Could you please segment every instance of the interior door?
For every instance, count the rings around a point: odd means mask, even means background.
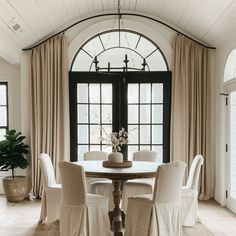
[[[228,201],[228,207],[235,212],[236,212],[236,90],[229,93],[228,104],[228,136],[229,140],[228,149],[228,161],[228,189],[227,193]]]

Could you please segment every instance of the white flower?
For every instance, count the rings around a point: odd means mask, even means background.
[[[102,137],[99,138],[103,141],[107,141],[111,142],[112,149],[115,151],[119,151],[121,150],[121,146],[128,143],[128,135],[127,130],[126,132],[124,128],[122,128],[117,132],[113,132],[109,134],[105,131],[105,130],[101,125],[100,130],[101,128],[104,132],[106,136],[106,138]]]

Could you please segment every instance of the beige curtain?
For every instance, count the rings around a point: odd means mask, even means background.
[[[211,62],[209,49],[207,49],[179,34],[174,41],[174,49],[172,91],[172,106],[171,129],[171,156],[173,160],[181,160],[187,163],[187,168],[186,177],[195,154],[202,154],[204,158],[204,164],[201,172],[200,189],[200,199],[208,199],[213,196],[213,177],[212,179],[213,151],[213,114],[210,63]]]
[[[57,36],[49,40],[45,43],[33,49],[31,53],[31,73],[30,84],[31,114],[31,158],[33,194],[38,197],[41,193],[42,188],[41,183],[38,158],[40,153],[45,152],[49,154],[52,159],[57,179],[58,179],[58,167],[57,163],[62,160],[69,159],[69,108],[68,75],[68,65],[67,61],[68,57],[67,52],[67,37],[63,35],[61,36]]]

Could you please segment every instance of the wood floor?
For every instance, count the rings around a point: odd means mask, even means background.
[[[0,196],[0,236],[59,236],[59,226],[58,222],[51,224],[38,224],[39,215],[40,209],[40,200],[32,201],[26,200],[20,203],[7,203],[4,196]],[[195,227],[184,227],[183,232],[183,236],[208,236],[212,235],[221,236],[236,236],[236,215],[231,212],[226,208],[221,206],[212,200],[213,201],[208,201],[200,202],[199,206],[200,216],[203,222]]]

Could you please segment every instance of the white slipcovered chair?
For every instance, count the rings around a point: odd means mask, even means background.
[[[143,195],[129,198],[128,203],[126,219],[126,225],[125,236],[180,236],[182,231],[182,221],[181,194],[181,190],[183,179],[185,167],[185,163],[181,162],[174,162],[170,163],[164,164],[158,166],[154,189],[153,194]]]
[[[59,219],[60,215],[61,193],[61,185],[56,183],[53,166],[52,163],[51,159],[48,154],[44,153],[41,153],[39,157],[39,163],[41,172],[43,179],[43,190],[41,202],[41,210],[39,222],[45,222],[49,223]]]
[[[107,179],[91,178],[87,178],[88,190],[89,193],[107,196],[109,199],[109,210],[113,210],[114,206],[113,202],[113,198],[112,194],[113,188],[112,181]],[[84,154],[84,160],[89,161],[102,160],[100,161],[106,160],[108,159],[108,155],[106,152],[98,151],[90,151],[85,153]]]
[[[182,186],[182,197],[183,217],[183,225],[186,226],[194,226],[198,221],[198,215],[197,217],[198,209],[198,186],[201,167],[204,161],[204,159],[202,155],[196,155],[193,161],[192,162],[186,186]]]
[[[108,215],[108,199],[103,196],[90,194],[86,192],[87,188],[84,170],[82,166],[67,162],[60,162],[59,165],[62,181],[62,199],[60,219],[60,236],[96,236],[100,235],[107,236],[111,236],[111,232],[109,228],[110,227]]]
[[[142,179],[137,179],[126,181],[123,188],[122,203],[122,208],[125,212],[127,208],[128,197],[129,197],[146,194],[151,194],[153,191],[154,184],[155,180],[155,178],[144,178]],[[157,154],[155,151],[143,150],[141,151],[135,152],[133,155],[133,160],[136,161],[140,161],[157,162]]]

